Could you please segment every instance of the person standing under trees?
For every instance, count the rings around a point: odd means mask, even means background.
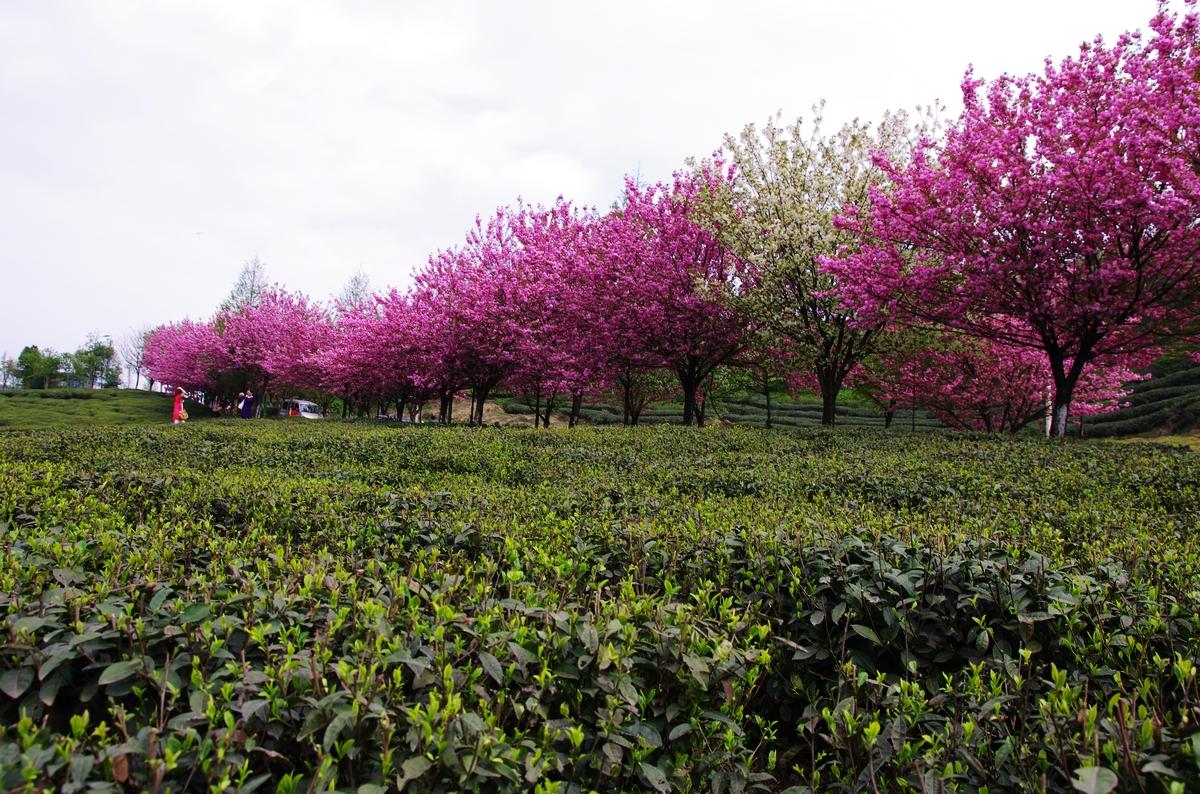
[[[172,420],[173,424],[179,424],[187,420],[187,414],[183,407],[184,395],[184,391],[182,387],[177,387],[175,392],[172,416]]]
[[[248,419],[253,416],[254,404],[255,399],[252,391],[247,390],[239,405],[239,414],[241,418]]]

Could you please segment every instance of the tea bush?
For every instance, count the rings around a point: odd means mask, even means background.
[[[861,431],[652,428],[494,429],[209,422],[193,426],[0,433],[0,603],[6,626],[0,657],[0,775],[6,788],[40,790],[254,790],[821,791],[1194,790],[1200,786],[1200,515],[1200,466],[1194,453],[1149,446]]]

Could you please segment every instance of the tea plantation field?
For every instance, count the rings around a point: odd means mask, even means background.
[[[888,791],[1200,791],[1200,458],[1192,451],[1106,442],[1067,443],[859,430],[646,427],[533,430],[212,422],[192,426],[0,432],[0,615],[0,781],[5,789],[201,791]]]

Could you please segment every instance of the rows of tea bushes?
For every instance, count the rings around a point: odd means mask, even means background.
[[[765,396],[742,394],[709,401],[706,412],[706,420],[713,423],[727,423],[755,427],[765,427],[769,413],[772,426],[784,428],[815,427],[821,425],[822,407],[818,397],[799,398],[785,395],[773,395],[769,412]],[[884,418],[881,411],[873,405],[843,401],[835,410],[837,424],[852,427],[884,427]],[[617,425],[622,423],[621,406],[598,403],[584,403],[580,415],[588,424]],[[644,424],[682,423],[682,405],[675,403],[658,403],[645,408],[639,419]],[[926,430],[941,429],[945,426],[925,410],[905,410],[897,412],[896,424],[909,429]],[[505,412],[518,415],[531,415],[535,409],[516,396],[502,396],[496,401]],[[562,413],[559,418],[565,423],[567,415]]]
[[[0,781],[6,789],[200,791],[985,791],[1188,791],[1200,788],[1200,466],[1194,453],[1148,446],[818,429],[769,433],[748,428],[583,428],[543,431],[280,422],[0,433],[0,615]]]
[[[1157,360],[1148,370],[1149,378],[1133,384],[1128,400],[1119,410],[1084,420],[1084,434],[1099,437],[1155,433],[1181,433],[1200,427],[1200,365],[1185,356],[1168,356]]]

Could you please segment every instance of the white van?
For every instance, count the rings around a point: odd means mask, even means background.
[[[319,405],[311,401],[295,399],[289,399],[281,402],[279,412],[279,416],[296,416],[308,419],[323,419],[323,414]]]

